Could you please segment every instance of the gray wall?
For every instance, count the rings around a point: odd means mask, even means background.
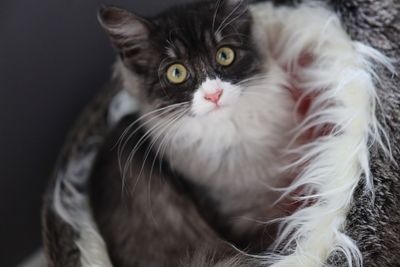
[[[43,192],[51,170],[68,130],[82,109],[108,79],[113,58],[113,52],[106,37],[97,24],[96,13],[98,6],[106,1],[88,0],[0,0],[0,266],[6,267],[15,265],[40,245],[40,207]],[[140,14],[151,14],[164,8],[174,2],[186,2],[175,0],[108,0],[115,5],[128,7]]]

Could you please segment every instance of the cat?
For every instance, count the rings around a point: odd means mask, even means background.
[[[45,236],[49,266],[85,266],[89,261],[93,265],[113,266],[258,266],[257,263],[244,262],[241,256],[236,261],[224,260],[225,256],[232,257],[232,247],[222,242],[223,249],[219,249],[221,230],[207,224],[213,219],[207,218],[206,224],[201,217],[212,217],[216,208],[204,187],[192,183],[190,179],[171,169],[167,157],[163,157],[163,148],[153,167],[152,160],[157,155],[158,145],[150,151],[149,159],[144,162],[143,175],[139,176],[147,150],[153,140],[146,141],[134,155],[130,167],[132,172],[126,172],[124,186],[118,170],[118,155],[112,148],[126,128],[137,127],[131,122],[136,120],[138,116],[132,116],[124,119],[107,138],[99,152],[91,179],[91,205],[100,231],[106,242],[113,264],[108,264],[108,261],[100,262],[108,254],[101,250],[102,240],[92,236],[94,229],[85,229],[85,217],[74,217],[76,209],[81,207],[72,205],[72,215],[62,217],[63,212],[53,208],[53,196],[58,197],[57,188],[50,187],[46,202],[44,217]],[[352,208],[345,221],[345,233],[355,240],[362,254],[365,266],[398,266],[398,258],[393,256],[398,250],[398,222],[398,166],[386,158],[382,151],[371,148],[371,162],[376,194],[375,202],[371,203],[368,195],[364,194],[362,181],[354,196]],[[398,5],[389,0],[385,1],[379,6],[373,0],[364,1],[352,0],[345,3],[341,1],[326,1],[341,17],[341,21],[352,39],[368,44],[381,50],[393,58],[399,58],[398,42],[399,32],[395,30],[393,25],[398,25]],[[384,112],[379,111],[379,119],[386,122],[384,126],[390,136],[395,161],[399,159],[399,136],[396,130],[399,124],[399,79],[383,68],[378,68],[377,73],[383,83],[378,86],[378,93],[382,100]],[[84,116],[73,140],[72,148],[67,150],[57,170],[64,174],[65,164],[75,159],[73,151],[87,142],[93,147],[93,136],[104,136],[100,126],[104,121],[102,111],[101,118],[91,118],[98,113],[95,108],[89,112],[91,116]],[[342,248],[332,252],[327,264],[338,266],[348,266],[349,255]],[[148,129],[136,131],[119,156],[123,162],[129,156],[132,148],[145,134]],[[55,180],[61,184],[61,192],[65,191],[61,197],[69,204],[70,183],[62,184],[63,175]],[[87,180],[82,179],[72,188],[86,194],[85,188],[79,185]],[[137,81],[138,77],[119,65],[118,77],[125,71]],[[107,109],[109,101],[103,98],[101,105],[93,105],[102,109]],[[114,80],[112,88],[117,91],[124,86]],[[68,219],[79,222],[72,234],[70,228],[75,226]],[[321,264],[326,260],[324,256],[317,258]],[[132,93],[139,97],[141,92],[135,92],[128,86]],[[221,252],[214,255],[206,250]],[[160,163],[163,171],[156,171]],[[179,200],[168,202],[168,198]],[[125,85],[134,83],[125,81]],[[88,238],[90,242],[81,242]],[[172,250],[178,254],[168,253]],[[120,243],[112,242],[119,239]]]
[[[96,221],[117,266],[130,266],[130,253],[141,254],[143,249],[134,244],[139,240],[154,237],[150,229],[144,229],[153,215],[156,222],[171,223],[170,227],[162,227],[170,236],[160,233],[161,239],[178,238],[187,249],[199,237],[195,234],[199,226],[182,226],[178,215],[172,211],[176,204],[157,183],[160,179],[171,180],[194,202],[201,215],[221,237],[237,246],[253,251],[265,250],[273,239],[276,231],[275,226],[266,222],[284,216],[287,212],[282,206],[274,205],[281,195],[271,188],[284,186],[288,180],[280,170],[287,160],[282,150],[292,140],[291,131],[295,124],[294,108],[295,100],[285,87],[286,77],[282,70],[276,68],[259,44],[256,28],[246,3],[242,1],[228,0],[224,1],[205,1],[174,7],[151,19],[142,18],[122,9],[114,7],[102,7],[99,17],[101,24],[109,35],[120,56],[117,69],[124,88],[139,100],[141,118],[127,120],[126,131],[119,130],[108,143],[115,143],[121,134],[119,152],[106,153],[111,150],[109,144],[97,160],[91,180],[91,201]],[[159,200],[164,199],[165,206],[153,203],[151,198]],[[175,248],[169,243],[159,241],[159,246]],[[174,232],[174,224],[181,226],[185,231]],[[149,214],[145,216],[140,205],[146,205]],[[176,221],[165,219],[169,216],[174,216]],[[180,248],[167,254],[173,256]],[[154,171],[161,164],[161,172]],[[151,200],[145,201],[147,192]]]

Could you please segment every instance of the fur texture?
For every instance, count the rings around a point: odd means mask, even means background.
[[[380,103],[377,113],[378,119],[387,134],[392,157],[387,157],[386,153],[375,146],[370,147],[370,166],[374,187],[375,197],[373,202],[369,196],[364,194],[362,184],[357,188],[351,208],[347,216],[345,232],[355,240],[362,254],[364,265],[373,267],[384,266],[396,266],[400,265],[399,255],[400,247],[398,240],[400,229],[400,214],[399,210],[400,200],[399,192],[400,188],[400,139],[398,128],[400,128],[400,81],[398,76],[400,69],[400,3],[395,0],[385,0],[379,1],[368,0],[364,1],[331,1],[351,37],[386,54],[393,61],[394,72],[376,64],[374,72],[380,81],[376,83],[378,99]],[[331,255],[330,264],[337,266],[346,266],[342,253]]]
[[[379,95],[383,104],[383,113],[379,117],[389,135],[394,160],[399,160],[399,139],[396,130],[399,126],[399,92],[389,71],[373,64],[379,63],[393,70],[387,58],[375,50],[363,44],[352,41],[344,31],[337,16],[320,5],[305,5],[277,8],[269,4],[262,4],[253,10],[259,22],[264,25],[271,44],[273,55],[279,65],[287,67],[302,77],[295,86],[311,94],[317,92],[303,123],[298,131],[307,129],[320,130],[328,125],[332,131],[316,134],[314,143],[302,147],[292,152],[301,156],[296,163],[286,167],[303,169],[291,187],[283,190],[288,193],[300,188],[307,196],[301,200],[310,200],[309,204],[282,221],[282,231],[276,247],[284,253],[265,256],[261,261],[274,266],[321,266],[325,264],[346,265],[362,265],[363,258],[365,266],[394,266],[399,263],[392,254],[399,250],[395,240],[398,230],[395,226],[399,217],[395,207],[399,204],[397,190],[398,184],[398,167],[385,157],[385,149],[379,149],[371,143],[383,144],[381,128],[375,116],[377,104],[375,83],[379,85]],[[399,57],[398,36],[398,12],[400,8],[393,2],[383,0],[384,6],[377,7],[368,1],[360,3],[354,1],[343,3],[334,1],[334,5],[341,13],[346,29],[352,37],[383,50],[391,57]],[[313,63],[298,67],[298,59],[312,47]],[[90,262],[82,261],[84,266],[108,266],[106,259],[101,265],[96,265],[93,257]],[[369,20],[359,14],[376,10],[377,16]],[[369,30],[364,26],[372,24],[383,30]],[[202,266],[203,256],[192,260]],[[86,235],[85,228],[79,228],[80,235]],[[380,244],[375,250],[370,244]],[[64,214],[60,208],[57,214]],[[373,151],[371,159],[368,152]]]
[[[391,67],[389,60],[377,51],[351,40],[342,28],[338,16],[313,3],[290,8],[283,7],[277,10],[268,4],[259,15],[267,30],[269,36],[275,44],[275,53],[281,65],[291,64],[290,68],[300,77],[296,86],[307,95],[314,95],[310,108],[298,130],[303,133],[312,128],[316,134],[329,125],[331,129],[316,140],[292,151],[300,155],[299,159],[288,167],[303,170],[286,192],[291,192],[300,188],[306,196],[299,198],[313,202],[283,220],[282,230],[277,241],[277,247],[288,249],[290,255],[280,256],[272,256],[272,266],[323,266],[331,251],[339,250],[344,253],[349,265],[361,266],[362,256],[357,246],[350,237],[343,233],[345,219],[351,203],[354,190],[364,176],[365,193],[373,196],[373,185],[370,173],[368,149],[371,140],[382,145],[380,126],[375,118],[376,96],[372,59],[386,66]],[[312,53],[313,63],[303,68],[295,62],[305,53]]]
[[[284,211],[275,207],[269,208],[280,195],[269,188],[283,185],[282,175],[278,167],[284,162],[282,150],[291,140],[290,129],[295,128],[294,101],[285,87],[289,82],[288,76],[265,51],[265,47],[259,47],[261,41],[256,39],[258,33],[247,6],[241,1],[205,1],[171,9],[152,19],[139,19],[125,11],[114,8],[103,9],[101,13],[102,23],[122,56],[120,69],[126,90],[140,100],[140,112],[143,116],[135,127],[144,128],[146,133],[133,148],[125,166],[132,165],[131,160],[146,138],[152,139],[149,150],[156,150],[156,156],[165,159],[174,170],[208,193],[209,202],[214,204],[199,208],[206,210],[213,209],[226,229],[226,239],[242,243],[243,236],[254,236],[250,233],[265,227],[254,221],[265,221],[285,215]],[[168,75],[169,69],[177,64],[186,69],[184,80],[179,83],[170,82]],[[234,57],[228,67],[218,63],[218,57],[220,49],[229,49]],[[210,101],[209,96],[219,94],[216,100]],[[138,57],[147,59],[147,63],[138,61]],[[122,154],[126,148],[125,144],[121,146]],[[127,170],[124,166],[124,176]]]

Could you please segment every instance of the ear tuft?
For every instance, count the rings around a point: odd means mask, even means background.
[[[107,29],[111,27],[115,27],[122,26],[122,24],[126,22],[129,18],[134,16],[133,14],[126,10],[119,8],[110,6],[106,6],[104,5],[100,7],[98,14],[98,18],[100,23],[103,27]]]
[[[130,45],[135,44],[140,46],[140,43],[146,41],[148,37],[150,24],[148,21],[143,18],[139,17],[124,9],[119,8],[110,6],[101,6],[98,13],[98,19],[101,25],[109,35],[111,39],[114,44],[118,49],[123,50],[125,45],[129,43]]]

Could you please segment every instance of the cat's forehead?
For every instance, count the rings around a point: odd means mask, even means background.
[[[191,51],[201,52],[202,48],[207,48],[217,46],[221,43],[228,43],[234,45],[239,45],[243,43],[243,37],[250,35],[250,21],[249,14],[243,11],[234,16],[232,12],[240,12],[234,7],[228,7],[217,4],[218,0],[211,3],[206,3],[188,6],[172,9],[156,18],[158,42],[163,44],[169,55],[177,57],[181,54],[187,54]]]
[[[185,29],[180,29],[182,30],[171,31],[165,40],[164,45],[167,55],[173,58],[187,57],[193,54],[202,55],[200,54],[209,52],[210,48],[218,46],[219,42],[217,36],[213,32],[206,29],[199,29],[196,31],[185,31]],[[192,36],[188,35],[191,34]]]

